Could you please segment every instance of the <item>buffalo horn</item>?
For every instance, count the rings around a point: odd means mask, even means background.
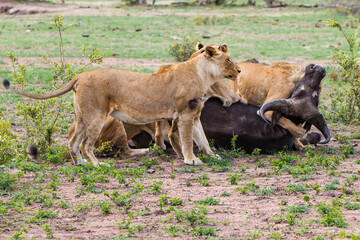
[[[280,100],[275,100],[267,103],[262,106],[259,111],[260,111],[260,115],[263,120],[270,124],[268,120],[264,117],[265,112],[270,111],[275,111],[283,113],[283,114],[290,115],[290,108],[291,106],[288,100],[286,99],[278,99]]]
[[[326,139],[318,144],[325,144],[329,142],[331,137],[331,135],[330,131],[322,114],[319,112],[318,114],[311,118],[305,121],[313,125],[318,129],[319,129],[324,136],[325,138]]]

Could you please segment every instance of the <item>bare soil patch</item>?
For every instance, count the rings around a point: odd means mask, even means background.
[[[175,227],[179,230],[174,239],[206,238],[194,235],[197,223],[193,226],[183,219],[177,217],[176,211],[188,211],[201,208],[200,202],[208,198],[216,199],[215,205],[205,205],[207,222],[198,226],[212,228],[216,237],[238,239],[271,239],[276,236],[283,239],[308,239],[329,234],[336,236],[342,231],[359,235],[359,210],[348,210],[342,207],[342,214],[347,224],[348,228],[326,227],[321,224],[323,218],[317,211],[317,204],[324,202],[331,205],[331,201],[335,201],[356,203],[356,197],[359,202],[360,181],[354,181],[350,187],[347,182],[351,176],[360,176],[360,164],[354,162],[358,157],[360,140],[352,139],[350,145],[355,146],[355,152],[334,168],[317,166],[315,172],[305,177],[301,175],[295,177],[285,171],[275,174],[274,166],[269,162],[278,155],[262,155],[233,158],[228,156],[231,160],[230,171],[218,172],[210,166],[192,168],[183,164],[183,160],[179,159],[171,149],[165,152],[171,158],[166,160],[153,153],[149,153],[146,159],[158,159],[157,163],[149,168],[156,172],[150,174],[142,165],[144,159],[134,157],[127,159],[101,158],[100,161],[110,161],[116,169],[141,169],[141,174],[137,176],[130,173],[124,176],[129,187],[121,183],[110,173],[94,175],[94,171],[86,171],[82,174],[66,174],[65,169],[74,169],[70,161],[62,165],[48,165],[47,170],[35,172],[29,171],[22,176],[14,191],[26,195],[30,185],[36,185],[35,189],[40,189],[39,195],[46,195],[50,199],[51,193],[56,195],[53,206],[48,206],[42,201],[26,205],[26,211],[14,211],[10,206],[8,214],[0,216],[1,238],[7,239],[23,226],[28,226],[27,233],[22,233],[26,238],[45,239],[46,233],[43,228],[44,223],[48,223],[56,239],[110,239],[115,237],[126,236],[136,239],[170,239],[174,238],[168,229]],[[134,191],[136,183],[144,186],[141,191],[130,198],[130,210],[118,205],[112,196],[115,191],[120,195]],[[169,211],[170,203],[161,209],[159,203],[161,195],[181,199],[182,204]],[[104,183],[95,180],[93,192],[87,190],[83,178],[85,176],[103,176],[110,179]],[[290,207],[302,205],[307,211],[296,215],[294,225],[290,225],[287,219]],[[58,214],[53,218],[46,218],[31,222],[31,217],[39,210],[50,210]],[[340,149],[342,144],[333,139],[326,147],[337,151],[333,154],[328,154],[328,158],[342,155]],[[54,172],[58,173],[59,188],[54,191],[49,191],[50,175]],[[349,134],[356,131],[355,129],[340,130],[332,128],[332,134]],[[292,163],[293,165],[306,159],[305,152],[288,152],[301,157]],[[236,173],[241,176],[236,185],[230,185],[229,176]],[[152,193],[154,180],[163,182],[159,193]],[[15,194],[10,192],[12,194],[0,196],[0,202],[10,203]],[[109,202],[110,213],[103,213],[99,202]],[[324,190],[335,178],[339,183],[337,189]],[[301,191],[291,190],[290,184],[304,185],[306,189]],[[241,194],[240,189],[251,185],[256,187]],[[44,174],[45,182],[39,182],[37,174]],[[201,183],[204,173],[208,178],[208,184]],[[60,202],[67,202],[67,208],[60,208]],[[316,192],[311,186],[318,184],[320,191]],[[20,170],[10,169],[7,172],[14,173]],[[304,201],[304,195],[309,197],[309,202]],[[264,166],[260,166],[258,162],[264,162]],[[316,152],[321,152],[318,146]]]

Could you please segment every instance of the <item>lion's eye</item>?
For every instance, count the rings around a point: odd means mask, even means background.
[[[228,62],[231,63],[231,59],[227,59]]]

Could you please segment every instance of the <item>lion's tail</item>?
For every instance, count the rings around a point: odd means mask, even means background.
[[[39,158],[39,153],[37,147],[34,145],[32,144],[28,146],[27,152],[28,156],[33,162],[37,163],[41,163],[41,160]],[[62,157],[66,159],[70,159],[71,158],[71,154],[69,153],[67,153],[62,156]]]
[[[5,89],[9,92],[17,94],[31,98],[41,100],[43,100],[56,97],[64,94],[72,90],[75,84],[78,80],[79,79],[79,75],[75,77],[64,86],[57,90],[46,94],[40,95],[29,94],[25,92],[15,89],[10,88],[10,83],[8,79],[3,79],[3,81],[2,83]]]
[[[36,146],[32,144],[30,145],[29,146],[27,152],[28,153],[28,157],[33,161],[39,163],[38,155],[38,151]]]

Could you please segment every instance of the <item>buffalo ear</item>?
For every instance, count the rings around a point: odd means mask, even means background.
[[[213,56],[218,54],[216,49],[215,48],[211,46],[207,46],[204,51],[205,51],[205,54],[210,57],[214,57]]]
[[[198,42],[197,41],[196,48],[194,49],[198,50],[202,49],[204,46],[202,43]]]
[[[228,52],[228,48],[227,45],[224,44],[219,46],[219,50],[224,51],[222,52],[226,53]]]

